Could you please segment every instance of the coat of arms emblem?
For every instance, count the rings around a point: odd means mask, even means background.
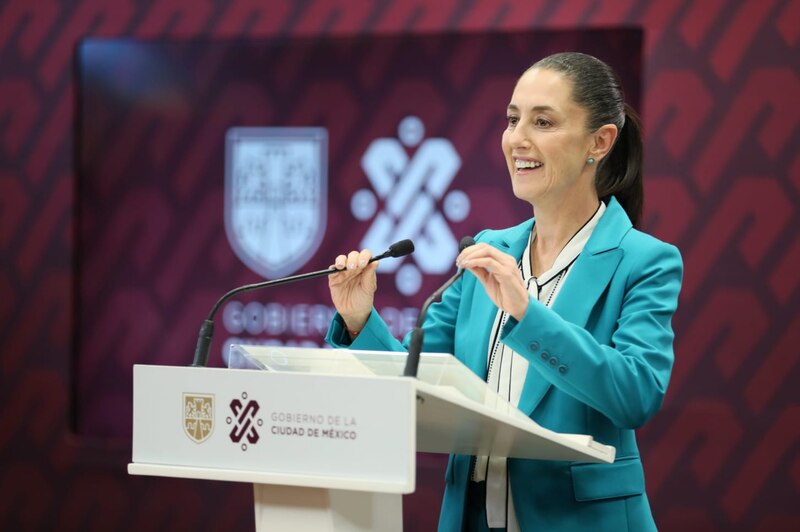
[[[183,405],[184,409],[183,422],[184,431],[189,438],[197,443],[201,443],[209,438],[213,431],[214,427],[214,396],[207,394],[189,394],[185,393],[183,396]]]
[[[268,279],[289,275],[305,264],[319,247],[325,231],[327,211],[327,130],[322,128],[251,128],[238,127],[229,129],[226,136],[225,226],[229,242],[237,255],[250,269]]]

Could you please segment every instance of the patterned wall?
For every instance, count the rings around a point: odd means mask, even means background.
[[[523,2],[318,0],[305,2],[242,0],[79,1],[11,0],[0,5],[0,403],[0,524],[9,529],[141,530],[158,528],[241,529],[252,525],[250,489],[223,483],[131,478],[123,472],[131,452],[125,440],[78,438],[71,431],[74,295],[74,213],[75,209],[73,55],[77,41],[84,36],[159,38],[309,36],[414,32],[586,28],[630,25],[645,28],[643,113],[647,136],[648,198],[645,227],[680,247],[686,264],[686,280],[675,325],[678,336],[675,371],[664,409],[640,434],[650,498],[663,530],[800,530],[800,401],[795,383],[800,377],[800,185],[799,78],[800,2],[793,0],[692,0]],[[409,528],[427,530],[436,516],[414,516]]]

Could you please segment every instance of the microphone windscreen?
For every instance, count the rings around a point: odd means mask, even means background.
[[[475,244],[475,239],[471,236],[464,236],[461,240],[459,244],[459,253],[468,247],[469,247]]]
[[[408,255],[414,252],[414,246],[413,242],[409,239],[404,239],[393,244],[389,246],[389,252],[391,257],[400,257]]]

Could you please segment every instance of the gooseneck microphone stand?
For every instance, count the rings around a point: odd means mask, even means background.
[[[327,276],[342,271],[335,268],[328,269],[257,283],[241,286],[226,293],[215,303],[200,329],[191,367],[207,367],[210,346],[214,330],[214,316],[221,305],[235,295],[246,292],[317,277]],[[387,251],[370,259],[370,263],[381,259],[399,257],[414,253],[414,243],[407,239],[392,244]]]
[[[423,323],[429,307],[434,302],[441,298],[443,292],[459,279],[463,274],[465,270],[459,269],[457,273],[451,277],[438,289],[426,299],[419,313],[415,328],[413,330],[409,342],[407,359],[403,375],[416,378],[422,350],[424,337]],[[461,239],[459,246],[459,252],[470,246],[476,244],[472,236],[466,236]]]

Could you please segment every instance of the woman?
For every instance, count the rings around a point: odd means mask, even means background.
[[[556,432],[591,434],[597,441],[616,447],[616,462],[610,465],[451,455],[446,474],[446,486],[439,526],[441,530],[485,530],[489,528],[516,530],[656,530],[645,492],[643,471],[634,432],[657,412],[665,394],[673,362],[672,317],[676,309],[683,267],[677,249],[633,228],[639,220],[643,203],[641,130],[637,117],[625,103],[616,75],[607,64],[578,52],[552,55],[534,64],[518,80],[507,109],[508,125],[501,140],[515,196],[533,205],[534,218],[509,229],[482,232],[457,258],[457,265],[468,272],[444,294],[442,302],[431,307],[425,323],[425,351],[451,352],[537,423]],[[330,291],[338,313],[327,336],[330,344],[358,349],[404,350],[371,306],[376,288],[375,264],[368,264],[369,250],[338,256],[335,265],[344,271],[330,277]]]

